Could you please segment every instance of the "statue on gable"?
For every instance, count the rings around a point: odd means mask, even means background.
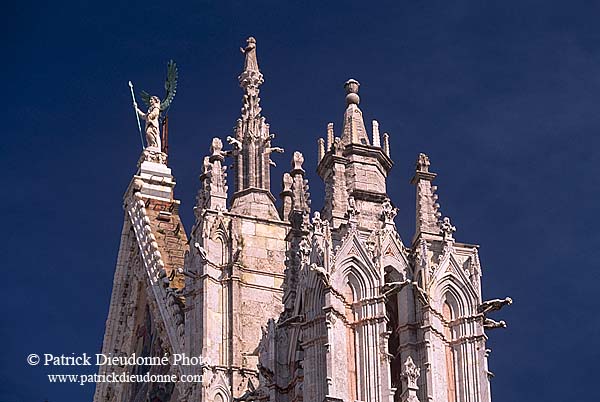
[[[150,150],[161,152],[163,151],[163,146],[160,133],[160,125],[165,121],[168,110],[176,94],[178,74],[176,63],[171,60],[167,66],[167,76],[164,87],[166,92],[163,102],[158,96],[151,95],[145,91],[140,92],[141,98],[148,108],[146,113],[139,109],[135,97],[133,90],[133,84],[129,82],[132,96],[134,109],[138,120],[138,127],[141,132],[140,118],[146,122],[145,126],[146,148]]]
[[[145,127],[146,141],[147,147],[156,149],[157,150],[161,150],[161,143],[159,126],[160,104],[161,104],[160,99],[156,96],[151,96],[149,99],[149,106],[147,112],[145,113],[138,108],[137,103],[134,102],[134,107],[138,116],[142,119],[146,121]]]

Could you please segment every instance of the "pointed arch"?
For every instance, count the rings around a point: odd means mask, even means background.
[[[476,310],[477,301],[476,296],[472,290],[467,286],[461,278],[458,278],[454,272],[447,272],[434,285],[432,295],[433,295],[434,307],[436,311],[441,312],[443,307],[443,303],[447,300],[452,308],[454,319],[473,314]]]
[[[444,319],[444,335],[447,341],[444,346],[446,379],[447,387],[447,402],[456,402],[456,363],[455,352],[453,348],[452,342],[454,338],[451,322],[457,317],[455,315],[456,301],[451,293],[447,293],[444,301],[442,305],[442,315]]]
[[[332,286],[343,299],[343,313],[346,319],[340,323],[337,332],[338,339],[346,339],[345,345],[340,348],[345,356],[346,369],[341,392],[351,401],[364,399],[367,391],[366,381],[372,367],[373,350],[367,346],[372,343],[367,334],[372,330],[372,323],[364,318],[370,318],[373,311],[369,308],[370,303],[363,303],[363,301],[374,298],[378,295],[380,282],[379,273],[370,263],[362,261],[357,252],[339,261],[331,279]]]
[[[354,256],[350,256],[339,264],[337,269],[332,276],[332,286],[337,289],[343,289],[346,283],[350,281],[353,288],[355,300],[356,301],[375,296],[374,290],[380,282],[378,273],[371,267],[364,263],[359,259]]]
[[[347,322],[351,325],[346,325],[346,331],[345,336],[346,340],[347,368],[347,375],[349,400],[354,401],[358,399],[357,392],[357,375],[356,352],[356,335],[352,324],[356,319],[356,313],[354,309],[354,302],[360,299],[360,284],[358,278],[350,271],[347,277],[346,283],[343,289],[342,294],[345,300],[345,315]]]
[[[209,402],[229,402],[232,398],[230,389],[228,385],[228,381],[226,377],[222,371],[217,371],[213,369],[211,378],[208,381],[210,385],[206,390],[203,399],[207,398]]]
[[[356,301],[360,300],[365,295],[366,291],[366,285],[364,279],[357,275],[355,270],[349,270],[346,275],[346,282],[345,287],[349,291],[344,293],[345,297],[347,293],[348,299],[345,301],[349,304],[352,304]]]
[[[387,267],[391,267],[405,278],[409,276],[410,266],[403,246],[400,239],[387,232],[381,241],[381,266],[386,267],[386,269],[383,273],[384,275],[388,272]]]
[[[228,262],[230,255],[229,251],[230,249],[230,237],[225,222],[221,219],[217,217],[217,221],[212,225],[210,239],[219,245],[216,249],[220,251],[220,261],[217,261],[222,265]]]
[[[336,251],[335,263],[331,270],[332,275],[338,274],[338,270],[346,270],[349,264],[353,263],[359,266],[360,269],[368,273],[378,282],[380,278],[380,274],[373,264],[371,255],[365,248],[362,241],[358,238],[357,234],[353,234],[345,239],[337,252]]]
[[[216,391],[214,391],[212,395],[209,399],[209,402],[227,402],[230,400],[228,396],[228,390],[222,384],[218,384],[220,385],[216,387]]]
[[[313,287],[307,292],[305,302],[307,307],[306,311],[316,315],[320,314],[324,305],[325,301],[325,292],[323,280],[318,279],[316,273],[313,277],[315,282]]]
[[[442,289],[441,307],[439,311],[445,312],[447,316],[443,318],[448,322],[454,320],[459,317],[465,315],[468,303],[467,299],[453,277]]]
[[[464,322],[461,322],[460,318],[471,315],[475,312],[476,300],[471,290],[455,272],[447,271],[439,280],[434,292],[435,296],[435,309],[440,313],[442,320],[444,340],[443,339],[444,367],[446,386],[446,397],[448,402],[457,402],[459,399],[458,395],[461,395],[459,378],[460,368],[465,358],[461,348],[456,345],[462,333],[464,333]]]

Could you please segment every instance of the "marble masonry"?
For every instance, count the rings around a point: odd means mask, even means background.
[[[416,230],[411,239],[401,239],[394,222],[398,210],[387,195],[387,179],[393,164],[390,153],[391,136],[381,131],[377,120],[366,127],[360,106],[359,83],[351,78],[344,85],[346,107],[341,127],[327,124],[325,137],[317,142],[318,164],[316,170],[325,185],[324,208],[314,212],[302,152],[291,152],[291,169],[273,186],[270,171],[273,153],[282,153],[261,110],[259,92],[264,79],[258,65],[255,38],[249,38],[243,51],[246,63],[238,79],[244,95],[241,113],[229,138],[212,138],[209,154],[203,158],[193,227],[186,232],[179,217],[180,202],[174,197],[175,181],[159,140],[149,141],[124,196],[124,220],[102,353],[118,356],[170,356],[175,355],[202,356],[202,364],[146,366],[100,367],[100,373],[169,373],[181,375],[201,375],[202,382],[143,383],[97,383],[94,402],[180,401],[349,402],[490,402],[490,372],[488,368],[487,331],[507,326],[487,315],[512,302],[509,298],[484,301],[481,291],[482,270],[476,245],[457,241],[452,221],[441,214],[431,163],[426,154],[417,155],[412,183],[416,190]],[[157,138],[156,123],[146,137]],[[279,201],[271,192],[277,186]]]

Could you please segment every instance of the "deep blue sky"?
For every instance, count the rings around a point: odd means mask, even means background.
[[[408,184],[418,152],[428,152],[436,173],[442,211],[454,220],[457,240],[480,244],[485,297],[513,296],[515,303],[495,316],[508,322],[508,329],[490,332],[493,401],[498,402],[600,400],[597,382],[600,330],[598,291],[599,225],[597,205],[600,189],[597,164],[600,145],[600,3],[591,1],[522,1],[473,1],[313,2],[194,2],[194,4],[130,2],[49,2],[4,4],[2,14],[3,135],[0,150],[2,177],[2,263],[5,276],[0,295],[4,315],[0,323],[0,402],[77,402],[91,400],[94,386],[48,384],[45,367],[29,367],[24,360],[29,353],[95,353],[100,351],[123,217],[122,196],[135,169],[140,147],[127,81],[161,96],[166,62],[174,58],[180,67],[180,88],[170,113],[170,163],[177,180],[176,195],[182,202],[182,218],[189,231],[201,163],[212,137],[229,135],[242,103],[236,78],[244,61],[238,49],[249,34],[257,37],[259,62],[266,79],[261,92],[263,111],[287,154],[276,157],[272,192],[278,194],[280,176],[295,149],[304,151],[315,208],[321,208],[322,185],[315,172],[316,138],[324,135],[329,120],[340,126],[344,105],[343,82],[352,76],[361,82],[361,107],[368,122],[375,117],[391,136],[391,151],[395,164],[388,181],[390,195],[400,210],[396,223],[406,243],[414,231],[414,188]]]

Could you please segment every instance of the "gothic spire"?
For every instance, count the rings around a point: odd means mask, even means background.
[[[244,102],[242,110],[242,117],[253,118],[260,116],[261,109],[259,104],[260,100],[259,96],[259,87],[264,81],[263,76],[259,69],[256,52],[256,41],[254,37],[249,37],[247,40],[247,46],[240,49],[245,56],[244,70],[238,78],[240,85],[244,90]]]
[[[430,162],[428,156],[421,152],[416,162],[416,168],[415,175],[411,181],[417,188],[416,201],[416,226],[415,239],[422,233],[439,234],[441,229],[440,219],[441,215],[439,211],[440,206],[437,202],[438,197],[435,193],[438,187],[431,184],[437,175],[429,170]]]
[[[235,173],[235,188],[233,208],[238,209],[241,204],[246,204],[243,209],[246,213],[257,208],[250,207],[248,203],[237,199],[244,198],[247,194],[261,193],[261,204],[269,204],[265,207],[270,211],[267,215],[277,215],[273,203],[274,199],[270,192],[270,166],[275,164],[271,159],[271,154],[284,152],[282,148],[272,146],[271,143],[275,135],[271,133],[269,125],[261,114],[260,100],[259,93],[261,84],[265,81],[259,69],[256,52],[256,39],[250,36],[247,40],[247,46],[241,50],[245,56],[244,69],[238,78],[241,87],[244,91],[241,115],[237,122],[235,129],[235,142],[237,146],[234,165]],[[262,212],[256,214],[263,216]]]

